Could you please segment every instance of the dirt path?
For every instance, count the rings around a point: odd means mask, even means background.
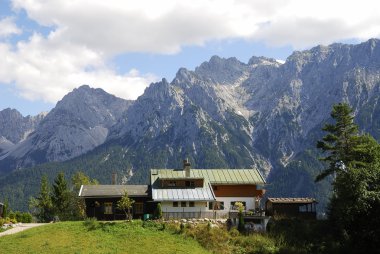
[[[39,226],[46,225],[46,223],[24,223],[22,224],[17,226],[11,229],[7,230],[4,232],[0,233],[0,237],[7,235],[14,234],[28,229],[31,228]]]

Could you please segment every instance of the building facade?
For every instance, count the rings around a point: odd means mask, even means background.
[[[236,202],[242,202],[246,211],[250,210],[254,211],[260,207],[260,200],[264,193],[262,186],[265,184],[265,180],[258,170],[254,169],[192,169],[189,162],[185,160],[183,169],[151,169],[151,178],[152,198],[153,202],[161,202],[163,213],[165,218],[203,218],[207,217],[214,218],[227,218],[231,212],[237,212],[235,205]]]
[[[265,205],[266,214],[270,216],[275,216],[292,217],[304,219],[316,219],[317,215],[316,211],[316,207],[317,201],[312,198],[268,198]]]
[[[121,220],[126,218],[125,212],[117,208],[117,203],[127,190],[128,197],[134,200],[134,203],[131,210],[132,218],[143,218],[144,214],[152,214],[155,208],[155,204],[147,201],[151,201],[149,186],[147,185],[82,185],[79,193],[79,197],[85,199],[86,211],[86,217],[94,217],[100,220]]]

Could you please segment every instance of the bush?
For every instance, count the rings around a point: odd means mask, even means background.
[[[30,213],[26,212],[27,213],[22,213],[21,216],[21,222],[24,223],[31,223],[33,219],[32,215]]]
[[[232,241],[234,246],[233,254],[234,253],[256,253],[267,254],[278,253],[279,249],[276,245],[276,244],[275,240],[268,237],[264,235],[258,234],[252,234],[254,235],[246,236],[242,236],[234,237]]]
[[[8,217],[12,220],[17,222],[16,215],[17,214],[12,211],[10,212]]]
[[[231,248],[229,245],[230,237],[227,230],[219,228],[211,228],[207,225],[200,225],[193,228],[186,229],[185,234],[187,236],[196,239],[202,246],[208,250],[212,251],[214,253],[231,253]]]
[[[83,224],[87,229],[89,231],[97,229],[99,226],[99,224],[96,218],[92,217],[94,218],[87,218],[83,223]]]
[[[159,204],[158,202],[157,207],[155,211],[155,214],[154,215],[156,219],[162,219],[163,214],[162,213],[162,207],[160,202]]]

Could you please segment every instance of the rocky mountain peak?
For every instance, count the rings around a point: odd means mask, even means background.
[[[245,75],[248,70],[248,66],[240,61],[235,57],[227,58],[221,58],[217,56],[213,56],[208,62],[205,62],[195,69],[195,73],[204,80],[209,80],[214,83],[221,84],[230,84],[235,82],[241,77]]]
[[[248,64],[249,65],[268,65],[272,64],[276,65],[280,64],[276,61],[276,59],[264,57],[263,56],[257,57],[258,56],[253,56],[249,59]]]
[[[95,89],[85,85],[74,90],[62,98],[52,110],[40,122],[37,129],[32,133],[22,142],[18,144],[0,159],[7,159],[16,162],[11,166],[16,168],[30,166],[38,163],[50,161],[62,161],[70,159],[80,155],[98,146],[104,142],[108,136],[109,130],[123,115],[123,114],[133,102],[122,99],[107,93],[101,89]],[[38,120],[45,115],[38,115]],[[0,134],[10,140],[7,136]]]
[[[18,111],[16,109],[6,108],[0,112],[0,136],[2,136],[11,142],[15,144],[26,138],[30,133],[34,131],[35,128],[46,115],[41,114],[34,116],[27,116],[25,117]]]

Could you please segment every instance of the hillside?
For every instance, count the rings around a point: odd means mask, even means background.
[[[2,253],[66,253],[139,253],[143,254],[148,253],[177,253],[177,249],[181,253],[209,253],[198,244],[195,240],[189,239],[163,231],[154,230],[141,227],[140,223],[127,225],[125,223],[117,225],[111,224],[105,224],[102,228],[95,230],[89,230],[83,226],[83,222],[66,222],[64,223],[52,224],[35,228],[13,235],[5,236],[0,238],[0,244]]]

